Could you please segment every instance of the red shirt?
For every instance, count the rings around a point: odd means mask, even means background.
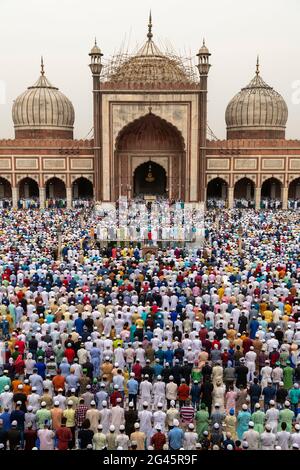
[[[184,401],[188,399],[190,390],[189,391],[189,387],[185,382],[178,387],[178,396],[179,400]]]
[[[115,391],[111,394],[110,398],[110,402],[113,407],[117,405],[117,399],[120,398],[122,399],[122,396],[120,392],[119,391]]]
[[[73,362],[75,355],[75,353],[73,349],[71,348],[67,348],[65,351],[64,355],[67,357],[69,363],[71,364]]]
[[[155,450],[162,450],[164,445],[166,442],[166,435],[161,432],[156,432],[152,437],[151,439],[151,443],[153,446]]]
[[[64,426],[59,428],[58,428],[56,432],[56,436],[58,440],[58,444],[57,446],[58,450],[67,450],[68,448],[69,441],[73,440],[72,439],[72,433],[70,429],[71,428],[65,427]]]

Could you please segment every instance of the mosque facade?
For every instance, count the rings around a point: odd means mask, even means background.
[[[93,199],[100,205],[110,205],[122,196],[127,198],[142,197],[154,198],[158,196],[182,200],[197,207],[212,199],[223,200],[231,208],[237,199],[251,200],[258,209],[262,199],[276,199],[287,209],[288,199],[300,199],[300,141],[284,139],[289,110],[282,96],[262,79],[258,63],[253,79],[228,103],[225,115],[227,134],[226,140],[210,139],[207,133],[207,101],[211,55],[204,42],[198,53],[196,66],[168,51],[162,52],[153,39],[151,16],[145,43],[134,54],[120,54],[104,64],[101,49],[95,44],[89,54],[92,79],[94,135],[92,139],[78,140],[73,138],[75,114],[72,102],[46,78],[43,62],[39,79],[14,101],[12,109],[15,139],[0,140],[0,199],[11,199],[15,208],[20,198],[37,198],[42,208],[50,198],[66,200],[68,208],[72,206],[72,201],[80,198]]]

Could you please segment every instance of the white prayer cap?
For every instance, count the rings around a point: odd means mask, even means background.
[[[276,405],[275,404],[275,401],[274,400],[270,400],[269,404],[272,406]]]
[[[144,407],[148,407],[148,402],[146,401],[144,401],[143,404]]]
[[[134,403],[132,402],[130,402],[129,405],[130,408],[133,408],[134,407]]]
[[[67,404],[69,405],[73,405],[73,400],[68,400]]]
[[[175,401],[173,400],[170,401],[171,406],[174,406],[175,405]]]
[[[192,423],[191,422],[188,426],[189,429],[192,430],[194,429],[194,424]]]
[[[110,425],[109,430],[112,432],[116,431],[115,430],[115,426],[114,425]]]
[[[296,423],[295,425],[295,429],[298,430],[300,430],[300,424]]]
[[[155,430],[161,430],[162,429],[161,424],[157,423],[159,424],[156,424],[155,428],[157,429]]]
[[[220,408],[220,404],[219,403],[215,403],[215,408]]]
[[[102,430],[103,428],[104,427],[100,424],[98,424],[97,428],[98,430]]]
[[[76,389],[75,388],[71,388],[71,392],[74,393],[75,393]]]
[[[18,424],[16,420],[13,420],[11,424],[13,427],[17,426],[17,424]]]
[[[215,429],[219,429],[220,426],[219,423],[214,423],[214,427]]]
[[[96,404],[96,403],[93,399],[90,404],[92,405],[90,406],[95,406]]]
[[[179,427],[179,423],[178,419],[174,419],[173,422],[173,426],[177,427],[178,425]]]
[[[136,429],[139,429],[140,428],[140,424],[136,422],[134,425],[135,430]]]
[[[299,449],[299,445],[296,443],[295,442],[292,446],[293,449]]]
[[[252,427],[250,428],[254,427],[254,422],[253,421],[249,421],[249,427]]]
[[[105,407],[107,406],[107,401],[105,400],[103,401],[102,402],[102,406]]]
[[[46,406],[46,402],[44,401],[42,401],[41,404],[42,407],[45,407]]]
[[[54,403],[55,406],[59,406],[60,402],[59,404],[59,401],[56,400]]]

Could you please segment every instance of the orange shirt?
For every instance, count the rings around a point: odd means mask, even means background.
[[[54,430],[57,430],[61,425],[61,421],[63,414],[63,410],[55,407],[51,411],[52,426]]]
[[[18,391],[18,385],[22,384],[22,382],[20,380],[16,379],[15,378],[12,382],[12,389],[13,393],[17,393]]]
[[[31,386],[27,384],[24,384],[23,389],[23,393],[26,394],[27,397],[31,392]]]
[[[52,381],[54,388],[55,391],[59,391],[57,390],[60,389],[60,388],[64,390],[65,386],[65,377],[61,375],[57,375],[53,377]]]

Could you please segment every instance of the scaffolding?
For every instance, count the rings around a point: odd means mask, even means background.
[[[144,45],[131,54],[123,47],[104,64],[101,79],[102,85],[108,84],[113,85],[121,84],[131,88],[141,85],[156,86],[178,85],[182,87],[195,88],[199,86],[199,79],[197,71],[191,57],[177,55],[170,45],[164,48],[164,54],[151,39],[148,39]]]

